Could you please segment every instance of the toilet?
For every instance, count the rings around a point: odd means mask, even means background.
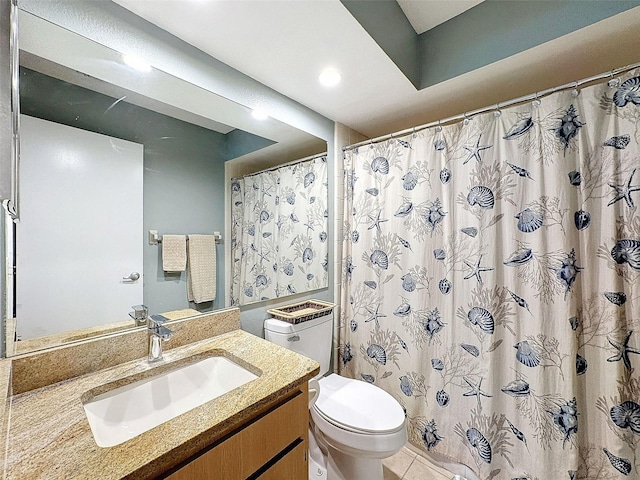
[[[318,361],[321,371],[310,383],[310,398],[314,392],[317,398],[310,403],[309,456],[309,480],[383,480],[382,460],[397,453],[407,441],[404,410],[392,396],[375,385],[333,374],[323,377],[329,369],[333,329],[333,314],[295,324],[271,318],[264,320],[265,339]]]

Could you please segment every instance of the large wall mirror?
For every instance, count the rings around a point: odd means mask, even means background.
[[[247,173],[327,150],[325,141],[271,118],[256,121],[249,109],[212,92],[78,34],[27,10],[19,10],[19,36],[20,154],[18,220],[8,222],[4,234],[8,269],[6,286],[7,356],[136,326],[129,314],[133,305],[146,304],[150,314],[163,313],[172,319],[227,307],[225,279],[225,223],[230,219],[225,213],[226,163],[234,160],[234,171]],[[187,272],[168,273],[163,270],[162,249],[148,232],[157,231],[159,237],[168,234],[221,234],[217,246],[215,300],[195,304],[187,300]]]

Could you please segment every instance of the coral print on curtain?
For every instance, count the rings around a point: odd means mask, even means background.
[[[640,479],[640,101],[640,70],[614,81],[554,94],[542,100],[479,116],[463,122],[347,150],[345,160],[344,255],[338,364],[341,374],[374,383],[392,394],[406,409],[410,441],[430,455],[467,465],[482,479]]]
[[[328,213],[327,206],[327,169],[326,154],[313,159],[237,179],[232,179],[232,270],[231,305],[241,305],[326,287],[328,275],[327,238]]]

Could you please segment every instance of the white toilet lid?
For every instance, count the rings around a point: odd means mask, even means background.
[[[321,415],[330,422],[348,430],[370,433],[384,433],[395,432],[404,425],[405,415],[399,403],[389,394],[377,386],[358,380],[347,378],[332,374],[319,380],[320,388],[320,394],[314,406]]]

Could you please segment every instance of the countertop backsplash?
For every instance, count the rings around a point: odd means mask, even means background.
[[[12,357],[12,389],[11,394],[16,395],[34,389],[93,372],[138,358],[146,356],[148,350],[147,329],[134,329],[88,340]],[[167,326],[175,333],[164,345],[164,349],[168,350],[235,330],[240,328],[240,313],[237,308],[233,308],[167,323]]]

